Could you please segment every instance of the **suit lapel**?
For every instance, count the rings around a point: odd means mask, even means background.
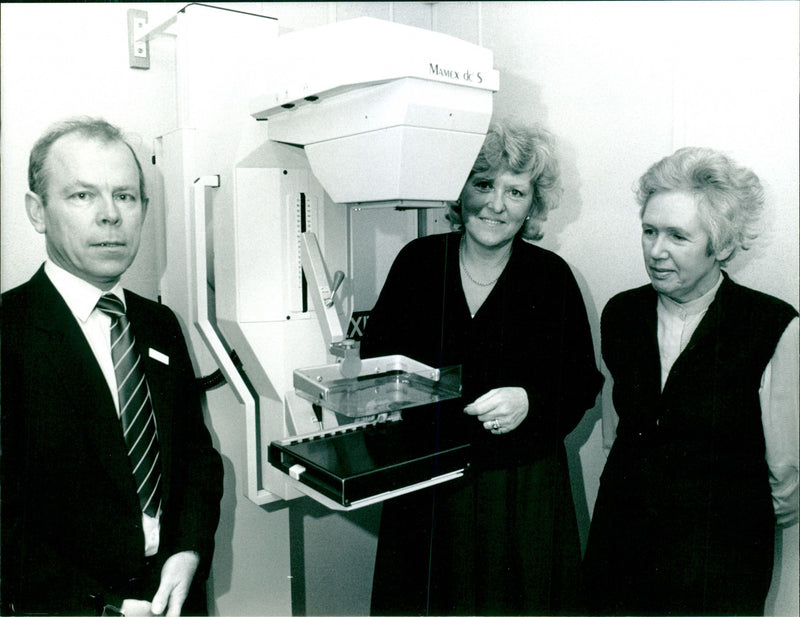
[[[108,385],[81,328],[61,296],[41,269],[31,280],[33,295],[31,322],[41,338],[40,349],[42,361],[42,374],[52,381],[54,392],[53,401],[68,401],[64,409],[54,409],[54,413],[75,413],[75,422],[80,422],[87,439],[87,448],[97,453],[98,467],[121,484],[122,494],[130,494],[132,478],[121,428]],[[63,395],[54,394],[60,391]]]

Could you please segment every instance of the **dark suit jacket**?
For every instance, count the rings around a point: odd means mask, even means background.
[[[116,605],[124,598],[153,592],[140,586],[145,570],[141,514],[120,425],[108,386],[77,321],[41,268],[31,280],[2,296],[2,549],[2,600],[5,611],[92,614],[97,599]],[[159,431],[162,467],[162,514],[159,556],[163,559],[176,552],[193,549],[202,556],[198,577],[206,577],[212,552],[222,490],[222,465],[205,425],[187,348],[176,317],[168,308],[126,291],[127,309],[150,388]],[[152,348],[170,359],[168,365],[149,356]]]

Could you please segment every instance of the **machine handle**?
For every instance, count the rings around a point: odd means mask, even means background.
[[[345,337],[345,331],[337,311],[335,296],[336,289],[344,279],[344,273],[336,273],[341,275],[341,279],[331,285],[329,281],[325,264],[316,235],[312,232],[303,232],[301,236],[301,263],[308,282],[309,292],[319,322],[322,328],[326,346],[343,341]]]
[[[325,303],[325,307],[332,307],[335,302],[335,296],[339,288],[345,279],[345,275],[342,271],[338,270],[334,273],[334,279],[332,285],[331,284],[330,296]]]

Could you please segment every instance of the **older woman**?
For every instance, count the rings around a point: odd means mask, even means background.
[[[602,379],[596,367],[590,330],[581,294],[568,265],[556,255],[525,241],[542,237],[541,224],[560,196],[559,173],[551,139],[544,131],[505,123],[492,125],[459,199],[450,210],[456,232],[413,240],[397,256],[370,319],[362,346],[363,357],[399,353],[434,366],[462,365],[463,401],[455,415],[442,411],[441,430],[465,430],[472,441],[472,466],[466,477],[384,503],[373,589],[373,614],[553,614],[573,610],[578,586],[580,548],[563,439],[593,405]]]
[[[584,561],[591,613],[682,615],[762,614],[771,578],[775,524],[789,524],[797,520],[798,416],[798,313],[785,302],[734,283],[721,268],[756,237],[752,229],[763,205],[763,190],[756,175],[719,152],[702,148],[683,148],[652,166],[640,180],[638,195],[642,225],[642,249],[651,284],[621,293],[610,300],[602,315],[602,353],[613,380],[613,401],[619,420],[616,439],[603,472]]]

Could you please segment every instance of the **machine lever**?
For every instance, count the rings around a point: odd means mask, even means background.
[[[345,280],[345,275],[342,271],[338,270],[334,274],[334,278],[333,282],[331,286],[330,295],[325,301],[326,307],[333,307],[335,299],[335,295],[338,289]]]
[[[323,330],[323,336],[328,347],[332,343],[343,341],[345,337],[345,330],[335,304],[335,284],[331,285],[316,236],[313,232],[303,232],[301,236],[301,262],[308,284],[309,293],[320,324]]]

